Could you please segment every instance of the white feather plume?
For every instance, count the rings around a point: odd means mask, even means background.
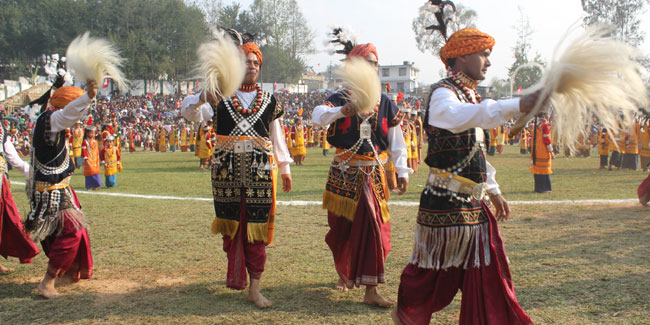
[[[198,63],[196,70],[204,82],[204,90],[208,93],[224,98],[232,95],[239,87],[243,81],[246,69],[244,53],[231,41],[220,34],[216,34],[214,40],[208,41],[200,45],[197,51]]]
[[[349,92],[349,100],[359,108],[359,112],[363,114],[371,112],[379,102],[381,95],[381,87],[378,75],[376,71],[365,59],[357,57],[352,57],[345,61],[344,67],[337,72],[338,76],[343,80],[343,83]]]
[[[70,70],[74,77],[81,80],[94,80],[100,85],[106,77],[111,78],[120,89],[124,91],[128,88],[127,81],[121,70],[124,61],[116,47],[107,40],[102,38],[90,37],[88,31],[82,35],[74,39],[69,46],[66,53],[68,70]]]
[[[620,129],[619,124],[628,127],[633,126],[634,114],[639,111],[639,107],[647,102],[647,91],[639,74],[642,68],[635,60],[638,56],[637,50],[610,36],[609,27],[600,25],[589,28],[568,44],[561,55],[557,56],[558,49],[567,41],[570,29],[555,49],[554,60],[545,71],[540,82],[536,85],[524,91],[524,95],[542,89],[542,95],[532,111],[525,116],[520,118],[513,129],[513,133],[517,133],[524,124],[544,108],[541,99],[549,97],[549,102],[553,109],[553,120],[559,143],[563,142],[572,149],[580,137],[586,137],[594,121],[593,116],[612,134],[617,134]]]

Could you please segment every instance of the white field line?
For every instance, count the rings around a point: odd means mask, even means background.
[[[638,199],[613,199],[609,200],[603,199],[596,199],[592,200],[546,200],[524,201],[509,201],[509,205],[528,205],[551,204],[608,204],[612,203],[616,204],[625,203],[638,203]],[[165,200],[182,200],[205,201],[213,201],[213,198],[189,197],[170,196],[156,195],[146,195],[123,193],[114,192],[92,191],[79,190],[75,193],[82,194],[109,196]],[[293,200],[291,201],[278,201],[277,205],[296,206],[321,205],[322,201],[313,201]],[[389,205],[402,206],[418,206],[420,202],[398,201],[389,201]],[[20,185],[25,186],[24,182],[11,181],[11,185]]]

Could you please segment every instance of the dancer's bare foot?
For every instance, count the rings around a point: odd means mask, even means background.
[[[395,302],[387,299],[380,294],[379,293],[376,286],[366,286],[366,291],[364,297],[364,303],[370,305],[375,305],[381,307],[385,307],[385,308],[393,306]]]
[[[54,285],[55,279],[51,277],[47,274],[39,284],[37,288],[42,296],[47,299],[55,299],[61,297],[61,296],[58,292],[54,287]]]
[[[399,318],[398,313],[398,311],[396,307],[391,313],[391,317],[395,325],[401,325],[403,324]]]
[[[263,309],[268,308],[272,306],[272,302],[263,296],[260,291],[259,287],[259,283],[260,279],[250,279],[250,285],[247,300],[255,304],[258,308]]]
[[[343,292],[348,292],[349,290],[344,281],[342,278],[339,278],[339,279],[335,287],[338,291]]]
[[[56,278],[54,284],[56,286],[63,286],[72,284],[76,282],[73,278],[69,273],[65,273],[64,276]]]
[[[0,266],[0,273],[8,273],[13,271],[13,269],[5,267],[1,265]]]

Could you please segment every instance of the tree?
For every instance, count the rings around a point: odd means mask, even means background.
[[[245,32],[255,35],[257,39],[265,58],[260,77],[260,81],[267,82],[279,81],[284,82],[297,82],[306,68],[303,56],[314,52],[312,41],[314,37],[314,33],[307,23],[298,5],[296,0],[255,0],[248,10],[241,10],[240,4],[234,3],[222,8],[219,15],[218,26],[226,28],[233,28],[241,32]]]
[[[427,4],[421,8],[418,16],[412,21],[412,29],[415,33],[415,37],[418,49],[423,53],[428,51],[437,56],[441,47],[445,44],[445,41],[439,32],[427,30],[425,28],[433,24],[437,24],[434,14],[431,10],[427,10]],[[458,30],[463,28],[474,27],[477,19],[477,14],[474,10],[467,8],[461,4],[457,3],[456,6],[456,12],[454,22],[449,24],[449,26],[453,31]],[[451,14],[449,7],[445,7],[445,13],[447,17]],[[448,37],[452,34],[449,30],[448,32]]]
[[[311,54],[315,52],[312,42],[315,36],[313,30],[307,25],[306,21],[295,0],[289,0],[288,4],[290,8],[288,12],[289,16],[289,34],[286,43],[286,47],[293,59],[297,59],[302,55]]]
[[[623,1],[615,0],[581,0],[582,6],[587,15],[583,20],[584,24],[588,26],[597,23],[606,23],[614,26],[614,33],[623,41],[633,46],[638,46],[643,43],[645,36],[645,32],[640,29],[641,15],[646,12],[645,5],[650,4],[650,0],[627,0]]]
[[[223,4],[222,0],[188,0],[187,3],[191,6],[198,8],[203,14],[206,22],[208,26],[212,27],[216,27],[218,23],[222,18],[221,16],[223,9]],[[236,5],[239,7],[239,4]]]
[[[26,1],[4,0],[3,8],[0,12],[0,58],[0,78],[12,79],[29,74],[28,68],[43,54],[59,53],[64,54],[68,45],[73,38],[85,31],[90,31],[91,35],[109,38],[121,52],[126,61],[124,71],[129,79],[157,79],[159,75],[166,74],[173,79],[181,79],[189,76],[199,42],[203,40],[207,30],[203,15],[197,7],[189,7],[181,0],[87,0],[83,1],[69,0],[42,0]]]
[[[645,4],[650,4],[650,0],[628,0],[624,1],[610,0],[582,0],[582,6],[587,15],[582,22],[587,26],[598,23],[605,23],[610,24],[614,27],[613,31],[617,36],[621,40],[632,46],[637,47],[643,43],[645,39],[645,32],[640,29],[641,15],[646,12]],[[647,74],[650,69],[650,56],[645,56],[638,59],[639,63],[646,69],[646,84],[650,92],[650,75]]]
[[[514,88],[517,89],[521,87],[525,89],[533,85],[541,79],[542,74],[542,70],[536,66],[530,67],[525,66],[533,62],[544,67],[545,63],[541,58],[541,56],[538,52],[532,62],[529,60],[529,55],[532,46],[530,42],[531,37],[534,32],[530,25],[528,18],[523,12],[522,8],[519,8],[520,14],[520,18],[517,25],[513,26],[517,34],[517,41],[513,51],[514,61],[508,71],[508,76],[512,79],[513,75],[518,68],[522,67],[514,77]]]

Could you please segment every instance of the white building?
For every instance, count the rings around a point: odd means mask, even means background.
[[[415,67],[413,62],[404,61],[402,65],[381,65],[379,68],[379,75],[382,85],[390,83],[392,93],[402,92],[406,95],[413,95],[417,87],[419,87],[418,78],[419,69]]]

